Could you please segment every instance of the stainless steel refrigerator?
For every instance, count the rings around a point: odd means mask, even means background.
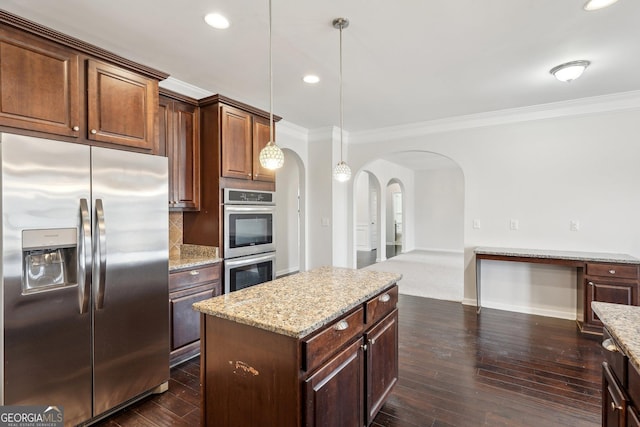
[[[0,346],[2,354],[0,405],[54,405],[64,407],[65,425],[75,425],[108,412],[118,406],[149,391],[165,389],[169,376],[168,261],[168,175],[166,158],[142,154],[10,134],[0,134],[2,172],[0,212],[2,217],[1,239],[2,259],[0,270],[2,276]]]

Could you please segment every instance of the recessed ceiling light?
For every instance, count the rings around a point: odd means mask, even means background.
[[[205,22],[212,27],[218,29],[224,29],[229,28],[230,24],[227,18],[222,15],[218,13],[209,13],[204,18]]]
[[[601,9],[609,6],[617,2],[619,0],[588,0],[582,8],[586,11],[592,11]]]
[[[306,83],[311,84],[315,84],[319,82],[320,80],[320,79],[317,75],[313,75],[309,74],[311,75],[306,75],[303,77],[303,81]]]
[[[577,61],[573,61],[556,66],[551,69],[550,72],[552,74],[559,80],[565,82],[569,82],[576,79],[581,76],[584,71],[590,64],[590,62],[585,60],[579,60]]]

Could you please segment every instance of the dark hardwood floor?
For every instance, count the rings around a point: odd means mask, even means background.
[[[600,425],[601,379],[601,363],[604,357],[598,338],[579,335],[573,321],[521,314],[483,308],[478,317],[474,308],[457,303],[400,295],[399,308],[399,346],[400,364],[399,380],[394,391],[374,421],[375,427],[436,427],[458,426],[595,427]],[[196,358],[172,369],[169,391],[161,395],[149,397],[97,424],[101,426],[199,426],[199,364]]]

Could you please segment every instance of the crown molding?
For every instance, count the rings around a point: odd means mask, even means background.
[[[279,137],[284,135],[293,139],[302,141],[306,142],[309,138],[309,131],[308,129],[285,120],[283,120],[278,123],[277,131]]]
[[[200,99],[208,97],[214,94],[213,93],[188,83],[182,81],[172,77],[168,77],[168,78],[159,82],[159,86],[177,93],[188,96],[195,99]]]
[[[353,144],[369,143],[410,138],[431,134],[529,121],[595,114],[636,109],[640,109],[640,90],[620,93],[531,106],[448,118],[430,121],[419,122],[406,125],[388,127],[350,133],[349,142]]]

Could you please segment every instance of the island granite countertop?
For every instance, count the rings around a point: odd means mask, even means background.
[[[613,337],[620,345],[622,349],[636,369],[640,372],[640,307],[594,301],[591,304],[593,311],[596,313]]]
[[[402,274],[331,267],[322,267],[309,271],[296,274],[195,303],[193,307],[202,313],[253,326],[283,335],[298,338],[304,337],[391,286],[402,278]]]

